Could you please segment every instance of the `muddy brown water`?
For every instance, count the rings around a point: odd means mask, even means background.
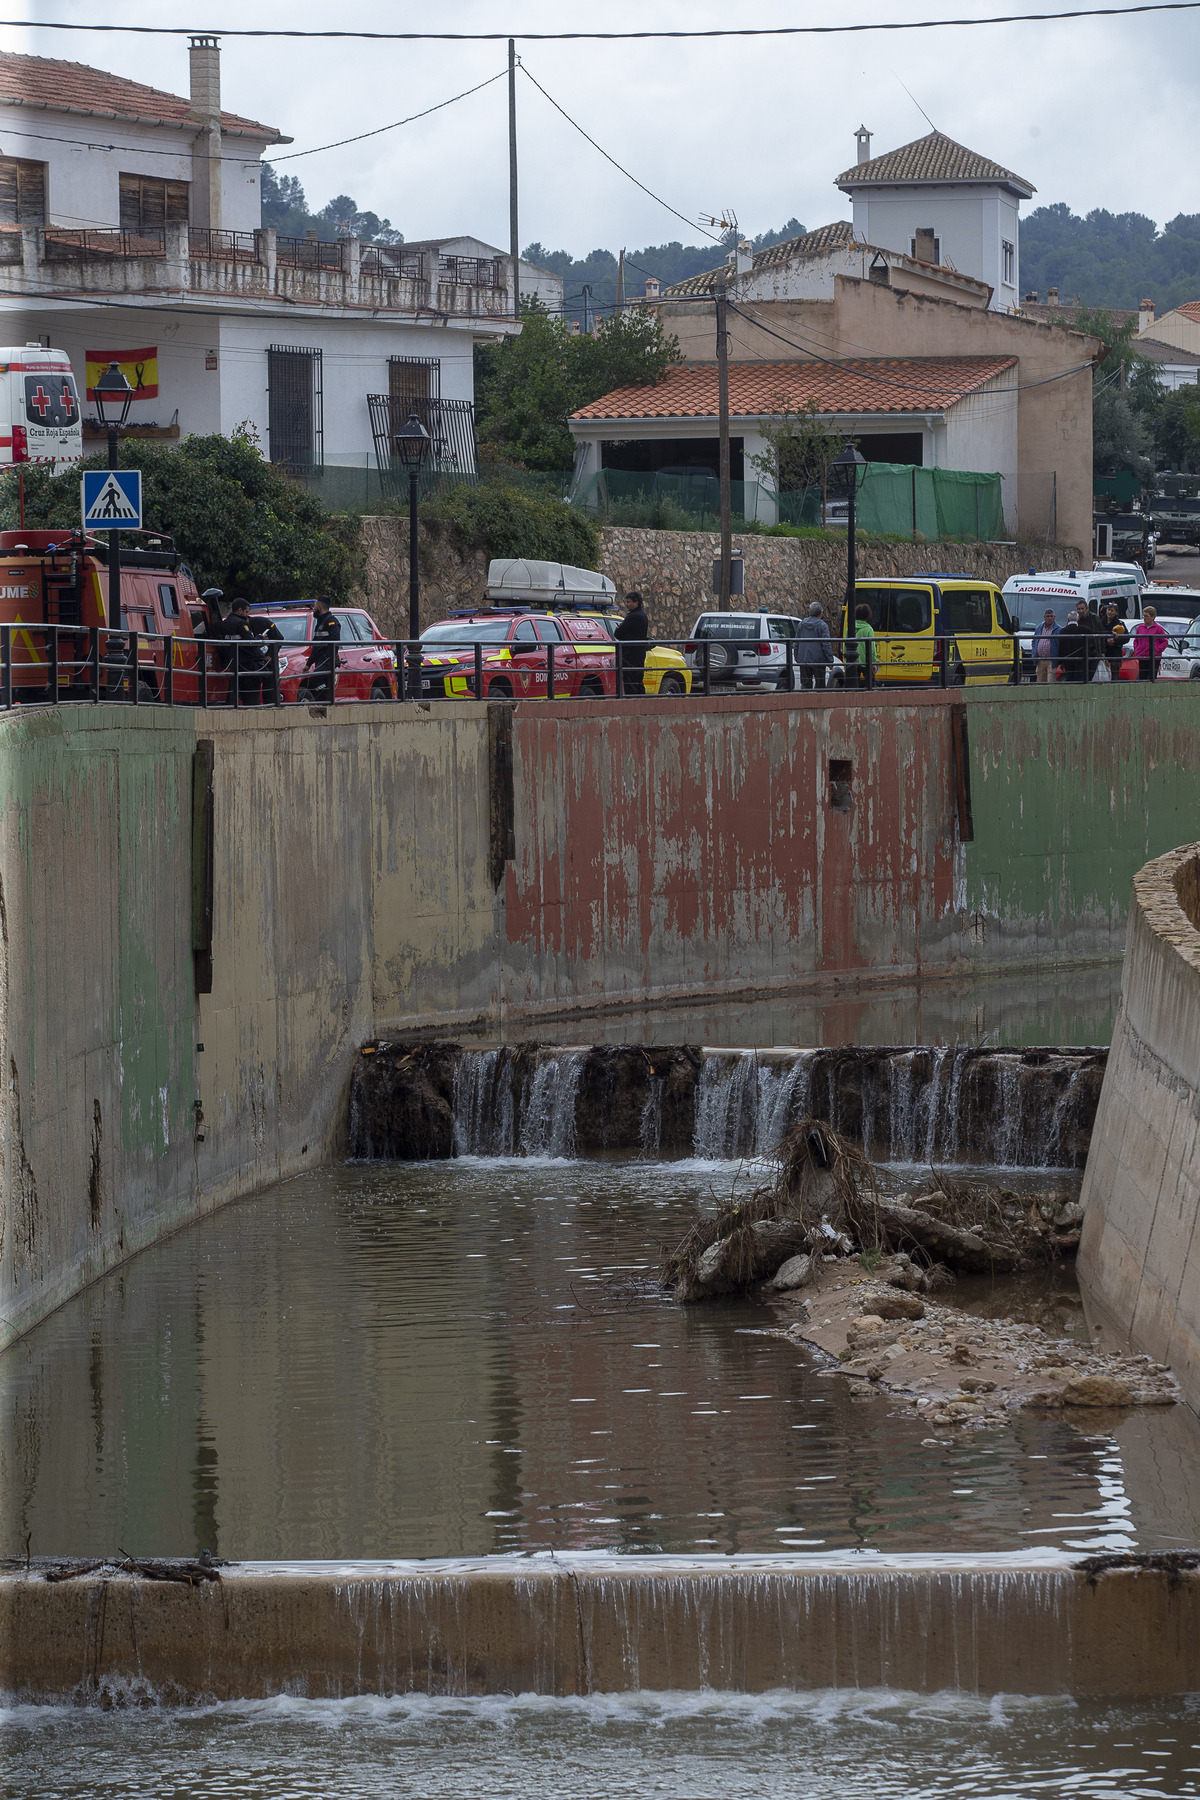
[[[1,1358],[0,1549],[81,1555],[215,1552],[232,1558],[450,1556],[539,1549],[720,1553],[862,1546],[904,1551],[1161,1548],[1200,1542],[1197,1422],[1180,1407],[1115,1420],[1018,1415],[1007,1429],[950,1447],[923,1442],[923,1427],[896,1402],[851,1406],[844,1383],[816,1354],[758,1334],[772,1315],[749,1301],[680,1310],[655,1284],[658,1251],[754,1171],[728,1163],[462,1158],[442,1164],[344,1166],[315,1172],[228,1208],[144,1254],[70,1302]],[[1070,1281],[1058,1275],[1022,1295],[1057,1335],[1082,1329]],[[995,1292],[973,1282],[957,1291],[972,1310],[995,1304]]]

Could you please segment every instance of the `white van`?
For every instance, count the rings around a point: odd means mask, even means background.
[[[34,343],[19,347],[0,347],[0,468],[29,463],[77,463],[83,459],[81,407],[68,354]]]
[[[1110,565],[1087,571],[1042,571],[1009,578],[1002,591],[1021,646],[1022,679],[1033,679],[1036,666],[1032,641],[1047,609],[1053,610],[1057,624],[1062,625],[1082,599],[1092,612],[1099,612],[1115,601],[1125,622],[1135,622],[1141,619],[1141,584],[1135,564],[1120,569]]]

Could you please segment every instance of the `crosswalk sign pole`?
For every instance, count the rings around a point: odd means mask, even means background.
[[[108,587],[110,628],[119,632],[121,625],[121,534],[119,528],[108,531]],[[109,470],[115,470],[119,467],[118,425],[110,423],[107,428]],[[119,683],[116,690],[116,697],[120,697],[121,688]],[[110,655],[113,651],[113,641],[110,634]]]

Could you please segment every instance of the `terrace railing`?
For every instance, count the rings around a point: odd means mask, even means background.
[[[75,230],[53,227],[45,230],[45,258],[46,262],[83,261],[108,261],[131,258],[160,257],[165,256],[165,227],[149,228],[137,233],[120,230]]]

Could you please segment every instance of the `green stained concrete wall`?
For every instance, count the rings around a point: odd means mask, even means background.
[[[1200,683],[1167,688],[888,694],[854,702],[827,695],[517,707],[512,737],[515,856],[493,886],[492,836],[503,784],[483,705],[194,714],[75,707],[0,718],[0,1344],[18,1335],[91,1278],[200,1212],[339,1152],[351,1060],[371,1035],[483,1026],[544,1034],[548,1018],[705,996],[808,992],[839,1000],[851,1036],[869,1001],[914,980],[1035,969],[1120,953],[1134,870],[1171,844],[1200,835]],[[213,991],[195,995],[192,958],[192,772],[198,734],[215,742]],[[959,842],[951,766],[952,706],[966,702],[974,839]],[[833,808],[827,769],[833,757],[854,765],[852,809]]]
[[[1148,859],[1195,835],[1200,821],[1200,684],[1163,684],[1056,689],[974,690],[967,693],[975,841],[964,846],[960,899],[967,925],[962,951],[972,962],[987,963],[1118,955],[1123,951],[1133,877]]]

